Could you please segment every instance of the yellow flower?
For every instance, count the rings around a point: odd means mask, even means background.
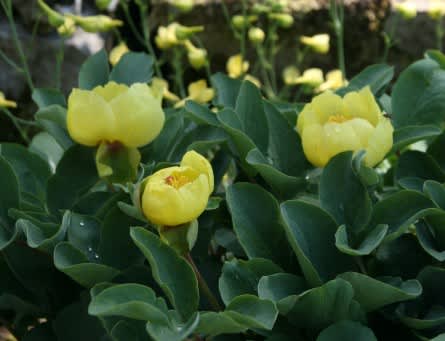
[[[322,70],[317,68],[312,68],[304,71],[302,76],[298,77],[295,82],[295,84],[299,84],[306,85],[313,87],[316,87],[323,83],[324,79]]]
[[[329,44],[330,38],[328,34],[318,34],[310,37],[308,36],[301,36],[300,38],[300,42],[305,45],[309,47],[316,52],[322,54],[326,54],[329,50],[330,45]]]
[[[187,100],[191,100],[195,101],[199,103],[206,103],[212,100],[215,95],[215,92],[213,88],[208,88],[206,80],[202,79],[195,82],[190,83],[188,87],[188,97],[175,104],[175,108],[184,106]]]
[[[134,84],[130,87],[110,81],[104,86],[98,86],[91,91],[78,89],[74,89],[71,93],[68,100],[67,125],[70,136],[78,143],[89,146],[95,146],[104,141],[109,143],[118,142],[127,147],[139,147],[149,143],[158,136],[163,126],[165,118],[161,105],[161,98],[156,96],[148,85],[141,83]]]
[[[194,151],[189,151],[183,156],[180,166],[165,168],[158,171],[147,178],[145,188],[142,195],[142,210],[146,217],[154,224],[164,226],[175,226],[187,223],[196,219],[205,209],[210,195],[213,191],[214,183],[214,177],[212,167],[206,158]]]
[[[257,27],[253,27],[249,29],[248,34],[249,40],[254,44],[260,44],[264,41],[265,37],[265,33],[264,32],[261,28]]]
[[[237,78],[241,76],[248,71],[249,67],[249,63],[248,61],[244,61],[241,54],[236,54],[238,55],[231,56],[228,60],[226,66],[226,67],[229,77],[233,78]]]
[[[188,12],[192,10],[194,5],[194,0],[172,0],[171,3],[172,5],[180,11],[183,12]]]
[[[282,70],[282,76],[284,84],[289,85],[293,85],[298,84],[298,80],[300,75],[300,73],[297,67],[293,66],[288,66]]]
[[[184,44],[188,52],[187,56],[189,62],[194,69],[200,69],[206,65],[207,61],[207,51],[204,49],[195,47],[189,40],[185,40]]]
[[[110,51],[109,58],[110,64],[114,66],[115,65],[119,62],[123,55],[130,51],[128,47],[125,42],[122,42],[116,46]]]
[[[331,71],[326,74],[326,81],[321,84],[320,85],[316,90],[316,92],[322,92],[328,90],[335,90],[347,85],[347,81],[343,79],[343,76],[341,70],[336,69]]]
[[[181,99],[178,96],[173,93],[169,91],[169,86],[167,81],[161,78],[153,77],[151,85],[151,88],[155,95],[155,97],[161,97],[166,99],[172,102],[177,102]]]
[[[394,5],[396,10],[404,19],[409,20],[415,18],[417,14],[417,10],[416,5],[414,2],[408,1],[407,2],[399,3],[395,3]]]
[[[121,20],[113,19],[111,17],[103,15],[91,16],[85,17],[68,14],[68,16],[74,20],[77,25],[81,27],[84,31],[93,33],[100,32],[105,32],[121,26],[124,24]]]
[[[441,1],[435,1],[431,3],[430,4],[428,10],[428,14],[433,20],[437,20],[441,18],[445,15],[445,3],[443,0]]]
[[[64,17],[64,23],[57,28],[58,33],[63,37],[68,37],[72,36],[76,29],[75,21],[71,18],[69,17]]]
[[[15,101],[7,100],[4,95],[4,93],[0,91],[0,108],[15,108],[17,107],[17,103]]]
[[[158,28],[158,32],[156,37],[155,38],[155,42],[157,46],[161,49],[168,49],[174,46],[179,44],[179,42],[176,36],[176,28],[179,24],[175,22],[173,23],[172,23],[166,27],[165,26],[161,26]]]
[[[389,119],[383,116],[368,86],[357,92],[350,92],[343,98],[329,91],[315,97],[311,103],[307,104],[299,115],[297,121],[297,130],[301,137],[305,155],[312,164],[318,167],[324,167],[333,156],[345,151],[366,150],[365,163],[369,166],[374,166],[381,161],[390,150],[393,143],[393,128]]]

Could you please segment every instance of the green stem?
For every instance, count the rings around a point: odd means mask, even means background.
[[[8,117],[19,132],[23,140],[27,143],[31,142],[26,133],[22,128],[19,123],[17,118],[7,109],[5,108],[1,108],[1,111]]]
[[[62,67],[64,59],[65,49],[65,38],[62,38],[61,40],[59,49],[56,54],[56,70],[55,81],[56,89],[60,89],[61,87],[61,83]]]
[[[226,4],[225,5],[225,0],[221,0],[221,4],[223,12],[223,14],[226,20],[228,25],[232,31],[234,37],[238,38],[239,36],[239,35],[236,29],[233,25],[231,19],[231,17]]]
[[[212,308],[216,311],[221,311],[222,309],[217,299],[212,292],[207,284],[207,283],[200,273],[189,252],[184,257],[189,263],[193,269],[195,273],[198,283],[200,290],[204,295],[207,299]]]
[[[269,99],[272,99],[276,97],[275,93],[272,86],[271,82],[269,78],[268,69],[268,64],[263,47],[264,46],[258,45],[256,45],[256,50],[259,60],[262,77],[265,84],[265,90],[267,95]]]
[[[266,41],[268,60],[269,68],[269,72],[271,83],[272,88],[274,93],[277,93],[277,79],[275,69],[276,44],[277,38],[276,40],[277,25],[274,21],[268,26],[267,41]]]
[[[339,68],[341,71],[344,79],[346,79],[345,54],[344,53],[344,5],[343,0],[338,0],[340,4],[337,4],[337,0],[330,0],[330,13],[336,35],[337,41],[337,51]]]
[[[124,1],[120,1],[120,4],[124,12],[124,15],[129,25],[132,32],[139,43],[146,47],[146,42],[144,38],[139,32],[135,24],[131,15],[130,15],[127,3]]]
[[[184,98],[186,97],[186,93],[185,88],[183,76],[182,55],[182,51],[177,47],[173,47],[173,61],[172,61],[174,72],[174,77],[176,85],[181,97]]]
[[[436,27],[436,33],[437,45],[437,49],[440,51],[442,51],[443,45],[442,41],[445,33],[443,27],[443,18],[441,17],[437,20]]]
[[[205,65],[205,69],[206,75],[209,81],[209,82],[212,86],[213,87],[211,67],[210,64],[210,59],[208,59]],[[196,37],[194,37],[194,40],[198,46],[200,48],[204,49],[204,46],[200,38]]]
[[[392,46],[394,46],[394,38],[396,29],[398,25],[399,20],[399,16],[400,15],[396,14],[392,23],[388,34],[386,34],[384,42],[385,44],[385,48],[382,60],[383,63],[386,63],[388,58],[389,52]]]
[[[358,256],[353,258],[355,259],[355,260],[357,264],[358,265],[361,272],[366,275],[368,274],[362,259],[362,258]]]
[[[1,0],[1,4],[7,17],[8,21],[11,31],[13,40],[20,59],[22,64],[23,73],[31,91],[31,93],[34,89],[34,85],[32,81],[31,75],[27,61],[21,43],[19,39],[13,15],[12,6],[11,0]]]
[[[240,40],[240,51],[242,59],[242,61],[243,63],[246,59],[246,29],[247,29],[246,25],[243,25]],[[242,15],[244,19],[244,23],[248,22],[247,21],[247,5],[246,0],[243,0],[241,1],[242,5]],[[244,71],[243,74],[242,76],[244,76]]]

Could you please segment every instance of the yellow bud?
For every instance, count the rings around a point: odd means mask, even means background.
[[[177,9],[182,12],[188,12],[192,10],[194,6],[194,0],[171,0],[171,4]]]
[[[248,61],[244,61],[240,53],[236,55],[232,56],[228,59],[226,66],[227,72],[230,78],[237,78],[241,76],[247,72],[249,68],[249,64]]]
[[[114,66],[115,65],[119,62],[123,55],[130,51],[128,47],[125,42],[121,42],[121,43],[114,47],[110,52],[109,56],[109,60],[110,64]]]
[[[100,32],[105,32],[121,26],[124,24],[121,20],[113,19],[108,16],[102,15],[84,17],[71,15],[66,15],[74,20],[77,25],[81,27],[84,31],[93,33]]]
[[[158,171],[145,179],[145,186],[142,196],[142,210],[145,216],[154,224],[164,226],[175,226],[187,223],[192,221],[199,217],[205,209],[210,195],[213,191],[214,183],[214,177],[211,165],[206,158],[194,151],[189,151],[184,156],[179,166],[165,168]]]
[[[60,26],[64,24],[65,20],[64,16],[56,11],[55,11],[48,6],[43,0],[38,0],[38,4],[42,11],[47,15],[49,24],[54,27],[58,28]]]
[[[404,19],[409,20],[415,18],[417,14],[417,10],[416,5],[414,2],[408,1],[407,2],[399,3],[395,3],[394,5],[396,10]]]
[[[298,77],[295,82],[295,84],[299,84],[306,85],[312,87],[316,87],[320,85],[324,81],[323,74],[322,70],[317,68],[312,68],[304,71],[302,76]]]
[[[190,83],[188,87],[188,96],[184,99],[180,101],[175,104],[175,108],[178,108],[184,106],[187,100],[192,100],[199,103],[206,103],[212,100],[215,96],[215,92],[213,88],[208,88],[206,80],[202,79],[195,82]]]
[[[66,17],[64,23],[65,24],[63,24],[57,28],[58,33],[63,37],[69,37],[73,35],[76,29],[76,27],[75,23],[73,19],[69,17]]]
[[[270,13],[269,15],[269,19],[276,22],[280,27],[285,28],[289,28],[293,25],[294,21],[293,16],[287,13]]]
[[[329,50],[330,45],[329,44],[330,38],[328,34],[318,34],[310,37],[308,36],[304,36],[300,37],[300,42],[305,45],[309,47],[316,52],[322,54],[326,54]]]
[[[103,86],[99,86],[90,91],[78,89],[74,89],[68,98],[67,125],[68,131],[73,140],[81,144],[89,146],[96,146],[103,141],[120,143],[127,147],[140,147],[149,143],[158,136],[163,126],[165,118],[161,105],[161,97],[154,93],[148,85],[141,83],[136,83],[131,86],[110,82]]]
[[[326,74],[326,81],[321,84],[320,85],[315,91],[318,92],[322,92],[328,90],[336,90],[342,87],[347,85],[347,81],[343,79],[343,76],[341,70],[336,69],[331,71]]]
[[[185,40],[190,38],[197,33],[205,31],[204,30],[204,26],[191,26],[189,27],[178,24],[175,27],[175,34],[177,39],[180,40]]]
[[[256,3],[255,3],[252,8],[253,13],[258,14],[264,14],[270,12],[271,8],[267,5]]]
[[[179,44],[179,42],[176,36],[176,28],[179,24],[175,22],[170,24],[166,27],[165,26],[161,26],[158,28],[158,32],[156,37],[155,38],[155,42],[157,46],[161,49],[168,49],[174,46]]]
[[[172,102],[177,102],[181,99],[178,96],[171,92],[169,90],[168,82],[165,80],[161,78],[153,77],[151,85],[151,88],[155,96],[164,98]]]
[[[436,1],[432,3],[430,3],[428,10],[428,15],[434,20],[438,20],[444,16],[445,14],[445,3],[443,0],[441,1]]]
[[[343,98],[329,91],[315,97],[311,103],[307,104],[297,118],[297,130],[301,137],[304,152],[308,160],[315,166],[324,167],[333,156],[345,151],[355,151],[366,150],[365,161],[366,165],[372,167],[379,163],[392,148],[393,140],[393,128],[390,120],[383,115],[368,86],[357,92],[350,92]]]
[[[298,80],[300,75],[300,72],[297,67],[293,66],[288,66],[283,70],[282,75],[282,76],[284,84],[289,85],[293,85],[298,84]]]
[[[251,23],[255,22],[258,18],[256,15],[245,16],[241,15],[236,15],[232,17],[232,24],[236,29],[241,30],[244,28],[248,27]]]
[[[96,0],[95,3],[97,7],[101,10],[105,10],[110,4],[112,0]]]
[[[194,69],[200,69],[206,65],[207,61],[207,51],[201,48],[197,48],[193,50],[188,52],[188,60],[191,65]]]
[[[255,44],[260,44],[264,41],[265,37],[265,33],[264,32],[261,28],[257,27],[253,27],[249,29],[248,36],[250,41]]]
[[[15,108],[17,107],[17,103],[15,101],[7,100],[5,97],[4,93],[0,91],[0,108]]]

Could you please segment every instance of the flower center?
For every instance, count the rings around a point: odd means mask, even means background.
[[[165,178],[165,182],[169,185],[177,189],[192,181],[187,176],[180,174],[173,174]]]
[[[328,122],[335,123],[342,123],[346,121],[350,120],[350,118],[345,116],[341,114],[336,114],[338,115],[332,115],[328,118]]]

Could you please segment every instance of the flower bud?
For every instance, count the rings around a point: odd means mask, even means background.
[[[279,26],[283,28],[289,28],[293,25],[294,21],[293,16],[287,13],[270,13],[269,15],[269,19],[276,22],[278,25]]]
[[[75,21],[71,18],[69,17],[65,17],[65,20],[63,24],[57,28],[58,33],[63,37],[69,37],[73,35],[76,29]]]
[[[232,24],[237,30],[241,30],[247,27],[252,23],[254,22],[259,18],[255,15],[246,16],[240,15],[234,15],[232,19]]]
[[[7,100],[5,97],[4,93],[0,91],[0,108],[15,108],[17,107],[17,103],[15,101]]]
[[[197,33],[205,31],[204,30],[204,26],[191,26],[189,27],[178,24],[175,27],[175,34],[177,39],[182,41],[190,38]]]
[[[302,76],[298,77],[295,82],[295,84],[299,84],[306,85],[312,87],[316,87],[323,83],[324,79],[322,70],[318,68],[311,68],[304,71]]]
[[[121,26],[124,24],[121,20],[113,19],[109,16],[101,15],[84,17],[80,16],[70,15],[68,16],[73,19],[77,25],[81,27],[84,31],[92,33],[105,32]]]
[[[305,45],[309,47],[314,51],[321,54],[326,54],[329,50],[330,45],[329,44],[330,38],[328,34],[318,34],[310,37],[308,36],[301,36],[300,38],[300,42]]]
[[[298,80],[300,75],[300,72],[297,67],[293,66],[288,66],[283,70],[282,75],[283,81],[285,85],[293,85],[298,84]]]
[[[249,29],[248,36],[250,41],[254,44],[260,44],[264,41],[265,37],[265,33],[264,32],[261,28],[257,27],[253,27]]]
[[[194,6],[194,0],[171,0],[171,4],[177,9],[182,12],[188,12],[192,10]]]
[[[179,44],[179,42],[176,36],[176,28],[179,24],[175,22],[170,24],[166,27],[165,26],[161,26],[158,28],[158,32],[156,37],[155,38],[155,42],[157,46],[161,49],[168,49],[174,46]]]
[[[167,81],[161,78],[153,77],[151,85],[151,88],[155,96],[164,98],[172,102],[176,102],[181,101],[179,97],[173,93],[169,91],[169,86]]]
[[[109,61],[112,66],[114,66],[119,62],[123,55],[130,51],[128,47],[125,42],[121,42],[121,43],[114,47],[110,52],[109,57]]]
[[[52,9],[42,0],[38,0],[38,4],[42,11],[47,15],[49,24],[54,27],[57,28],[62,25],[63,25],[65,21],[65,17],[63,15]]]
[[[396,10],[404,19],[409,20],[415,18],[417,14],[417,10],[416,5],[414,2],[408,1],[407,2],[399,3],[395,3],[394,5]]]
[[[228,59],[226,66],[227,72],[230,78],[237,78],[241,76],[247,72],[249,68],[249,62],[244,60],[243,59],[240,53],[236,55],[232,56]]]
[[[319,85],[319,87],[314,91],[319,92],[323,92],[327,90],[336,90],[346,85],[347,85],[347,81],[343,79],[343,75],[341,71],[341,70],[336,69],[331,71],[326,74],[326,81]]]
[[[110,4],[112,0],[95,0],[95,3],[98,9],[103,10],[107,9]]]
[[[445,2],[441,1],[436,1],[432,3],[430,3],[428,10],[428,15],[434,20],[438,20],[445,16]]]
[[[256,14],[265,14],[270,12],[271,10],[272,9],[268,6],[263,4],[257,3],[255,3],[252,8],[252,12]]]
[[[197,70],[202,68],[203,67],[207,64],[207,52],[205,49],[199,48],[195,48],[195,49],[188,52],[188,60],[192,67]]]

